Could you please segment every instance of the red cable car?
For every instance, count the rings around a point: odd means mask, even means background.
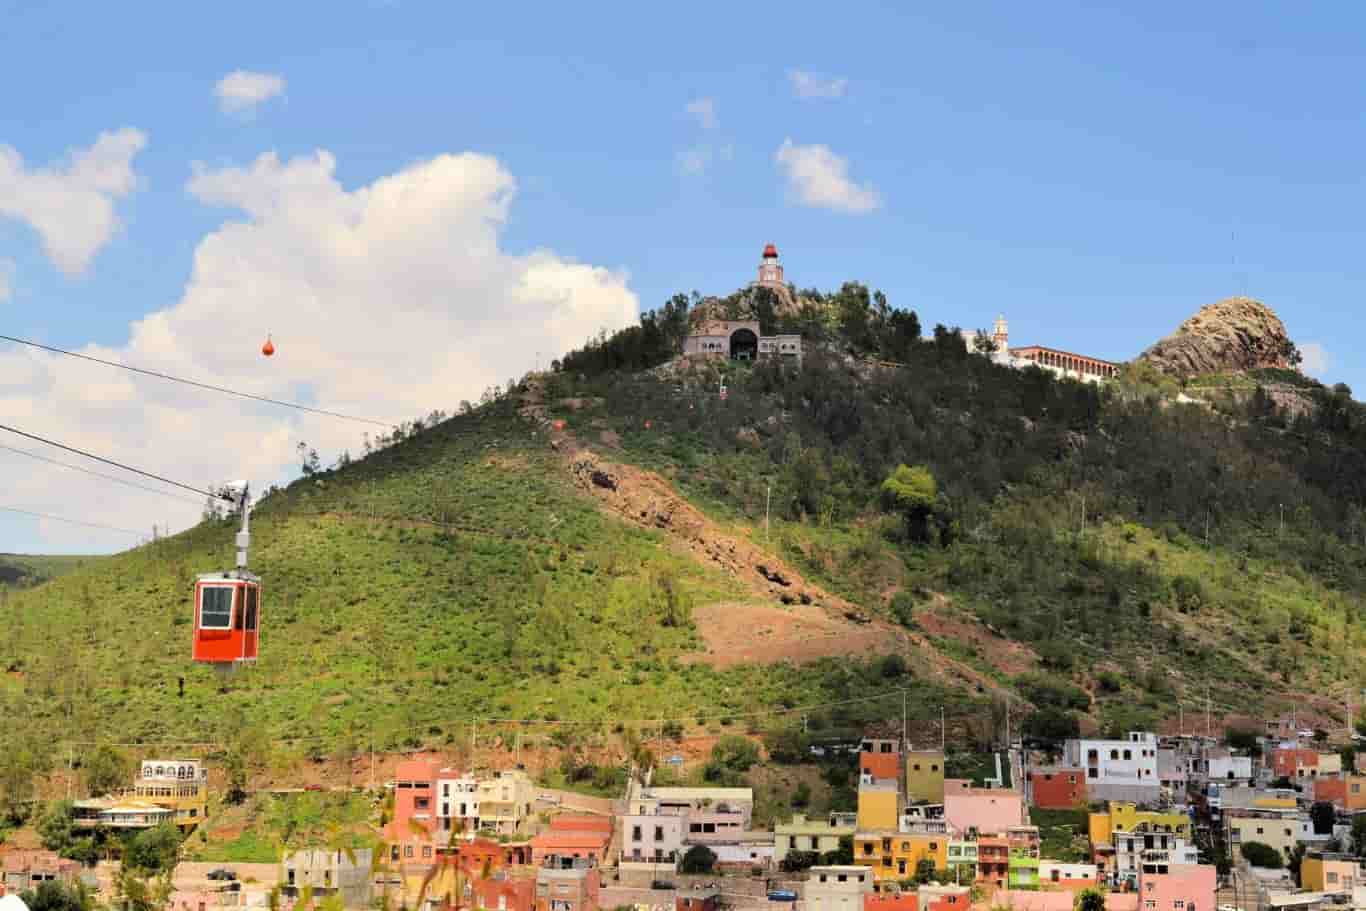
[[[212,666],[219,670],[229,671],[244,663],[254,663],[258,656],[261,579],[246,569],[250,537],[249,530],[250,507],[247,483],[238,482],[241,492],[237,501],[242,513],[242,527],[236,537],[237,553],[236,570],[198,575],[194,595],[195,606],[192,657],[194,661]]]

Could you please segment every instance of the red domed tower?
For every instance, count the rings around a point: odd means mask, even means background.
[[[763,257],[758,272],[758,285],[772,288],[776,290],[785,288],[783,273],[783,268],[779,260],[775,244],[768,243],[763,250]]]

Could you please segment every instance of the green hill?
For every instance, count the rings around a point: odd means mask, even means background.
[[[1174,404],[1171,388],[1135,370],[1105,389],[994,366],[944,329],[923,343],[913,314],[888,310],[856,285],[826,299],[806,292],[803,312],[783,318],[808,336],[804,366],[724,364],[693,369],[660,368],[687,322],[675,313],[568,355],[557,371],[467,414],[406,432],[374,453],[269,493],[254,512],[252,566],[265,580],[261,661],[226,684],[189,661],[192,577],[231,564],[233,522],[219,519],[10,595],[1,609],[9,646],[2,707],[39,765],[50,741],[222,745],[256,751],[256,761],[376,748],[459,746],[476,718],[483,732],[513,737],[512,719],[537,720],[561,742],[657,737],[660,719],[683,719],[688,729],[769,731],[792,727],[786,707],[825,705],[802,713],[817,727],[900,721],[902,688],[912,721],[937,728],[942,705],[954,739],[989,742],[998,730],[1001,693],[1036,707],[1028,729],[1053,734],[1083,725],[1118,730],[1174,719],[1177,701],[1225,715],[1267,712],[1291,701],[1325,727],[1340,713],[1331,698],[1365,670],[1366,560],[1362,550],[1366,419],[1346,392],[1308,388],[1319,407],[1292,420],[1256,391],[1209,406]],[[892,503],[882,485],[898,465],[925,467],[931,488],[919,503]]]
[[[96,562],[101,558],[93,557],[57,555],[28,555],[0,554],[0,592],[10,589],[31,587],[71,571],[89,562]]]

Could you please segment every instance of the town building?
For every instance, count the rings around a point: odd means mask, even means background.
[[[998,888],[1006,888],[1009,874],[1010,844],[1005,837],[992,835],[977,838],[978,864],[977,883]]]
[[[454,835],[477,831],[479,815],[477,779],[470,773],[459,773],[450,769],[440,769],[437,778],[437,813],[440,831],[446,835],[446,841]]]
[[[804,906],[807,911],[862,911],[865,895],[874,893],[874,873],[868,866],[814,866],[809,871],[804,891]]]
[[[1320,755],[1316,750],[1294,746],[1282,746],[1272,750],[1270,758],[1271,775],[1276,779],[1297,779],[1314,778],[1318,776]]]
[[[44,850],[10,850],[0,858],[0,881],[14,894],[35,889],[44,881],[57,881],[69,886],[74,884],[81,872],[81,864],[77,861],[60,857],[56,852]]]
[[[1155,734],[1147,732],[1130,732],[1124,740],[1079,739],[1067,740],[1063,749],[1067,766],[1085,768],[1088,795],[1091,800],[1114,800],[1148,803],[1156,802],[1162,796],[1157,771],[1157,739]]]
[[[601,882],[599,868],[594,864],[580,862],[568,867],[543,866],[537,869],[535,883],[535,911],[597,911],[600,905],[599,901]],[[480,907],[493,908],[498,906],[481,903]]]
[[[916,891],[893,891],[889,890],[863,895],[863,911],[919,911],[919,897]]]
[[[997,788],[963,789],[946,782],[944,801],[944,815],[951,831],[961,836],[996,834],[1004,835],[1009,828],[1024,825],[1027,817],[1022,794],[1018,791]]]
[[[685,892],[680,891],[675,898],[675,911],[720,911],[721,906],[721,896],[719,890],[713,889],[695,889]]]
[[[207,810],[208,783],[207,770],[198,759],[173,760],[147,760],[139,765],[131,787],[122,789],[113,794],[75,801],[73,805],[73,821],[77,828],[143,829],[172,823],[186,833],[204,821]]]
[[[373,852],[369,847],[351,851],[313,850],[298,850],[288,855],[284,862],[284,881],[281,885],[284,895],[296,900],[305,888],[310,889],[313,896],[319,900],[332,896],[339,896],[345,908],[367,908],[371,901],[371,872]]]
[[[974,882],[977,877],[977,871],[979,860],[978,845],[976,840],[951,840],[948,844],[946,863],[948,871],[954,875],[955,882]]]
[[[731,863],[754,861],[765,865],[771,861],[775,848],[774,833],[753,833],[749,830],[753,809],[753,793],[751,788],[717,788],[657,787],[633,779],[629,782],[625,805],[626,813],[618,817],[620,825],[620,864],[629,868],[658,870],[662,865],[671,870],[689,846],[703,843],[720,856],[725,855]]]
[[[1168,872],[1160,874],[1145,873],[1139,878],[1138,893],[1143,911],[1208,911],[1215,908],[1216,880],[1216,871],[1213,865],[1186,865],[1172,867]]]
[[[860,831],[854,837],[854,858],[857,863],[869,865],[878,881],[889,880],[897,881],[914,876],[921,861],[930,861],[936,870],[947,870],[948,837],[946,833],[937,835],[912,835],[891,830],[870,832]]]
[[[176,810],[148,802],[107,798],[99,798],[73,801],[73,827],[79,829],[106,828],[124,830],[146,829],[174,823],[177,816]]]
[[[920,802],[932,804],[941,804],[944,799],[944,757],[941,751],[912,751],[907,752],[906,761],[906,797],[908,802]]]
[[[1350,812],[1366,810],[1366,776],[1354,775],[1332,777],[1318,777],[1313,780],[1313,793],[1315,801],[1324,801],[1333,803],[1338,807]]]
[[[1100,883],[1099,867],[1094,863],[1063,862],[1041,858],[1039,865],[1039,881],[1041,886],[1070,889],[1078,889],[1094,887]]]
[[[1039,767],[1030,769],[1025,776],[1025,794],[1030,805],[1045,809],[1074,809],[1085,806],[1088,802],[1085,770],[1079,768],[1057,767]]]
[[[1019,847],[1011,846],[1008,863],[1008,889],[1037,889],[1039,885],[1040,861],[1037,848]]]
[[[535,786],[527,773],[520,769],[498,770],[491,778],[479,778],[476,793],[479,816],[475,821],[476,829],[490,831],[499,835],[512,835],[523,831],[524,822],[532,815]]]
[[[562,814],[550,818],[547,829],[530,839],[533,864],[543,865],[552,857],[571,864],[582,861],[599,867],[608,860],[614,824],[610,817]]]
[[[896,778],[876,779],[868,775],[861,775],[857,799],[859,829],[865,831],[897,829],[901,806],[901,796],[899,783]]]
[[[817,818],[809,818],[803,814],[797,814],[788,822],[775,824],[774,863],[781,865],[787,854],[794,851],[809,852],[819,855],[838,850],[840,838],[852,838],[857,828],[857,814],[834,812]]]
[[[1309,852],[1302,858],[1300,873],[1300,886],[1308,891],[1350,895],[1359,884],[1366,885],[1366,880],[1363,876],[1357,860],[1340,854],[1317,852]]]
[[[1297,810],[1281,811],[1255,810],[1244,816],[1225,814],[1225,825],[1230,852],[1236,857],[1242,858],[1242,846],[1249,842],[1260,842],[1277,850],[1284,859],[1288,859],[1298,842],[1299,823]]]

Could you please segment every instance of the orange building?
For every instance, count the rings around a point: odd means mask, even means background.
[[[877,780],[899,780],[901,756],[899,752],[884,753],[880,752],[861,752],[859,759],[859,766],[861,774],[868,775]]]
[[[895,893],[868,893],[863,896],[863,911],[918,911],[918,896],[916,892],[904,891]]]
[[[1041,768],[1030,770],[1026,775],[1027,789],[1031,805],[1046,809],[1073,809],[1087,804],[1088,799],[1085,770],[1073,768]]]
[[[479,878],[470,881],[475,908],[501,909],[499,911],[533,911],[535,904],[536,881],[529,877],[514,878],[502,876],[496,876],[485,879]]]

